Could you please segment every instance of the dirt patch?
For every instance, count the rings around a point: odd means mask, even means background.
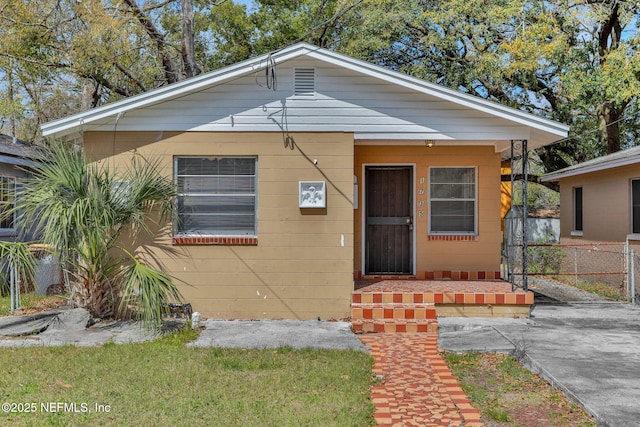
[[[483,423],[488,427],[541,427],[558,426],[577,427],[596,426],[595,421],[581,407],[567,399],[562,393],[555,389],[543,379],[520,366],[516,359],[502,354],[481,353],[455,354],[446,352],[445,357],[450,367],[475,407],[480,411]]]
[[[26,301],[24,297],[22,303],[23,308],[12,313],[8,313],[8,315],[26,315],[39,313],[50,310],[60,308],[67,305],[69,299],[56,295],[39,298],[36,298]]]

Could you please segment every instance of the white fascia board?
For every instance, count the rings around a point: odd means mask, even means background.
[[[640,163],[640,156],[631,157],[596,163],[596,164],[572,167],[566,168],[558,171],[543,175],[540,180],[543,182],[556,181],[565,178],[595,172],[606,170],[618,167],[626,166]]]

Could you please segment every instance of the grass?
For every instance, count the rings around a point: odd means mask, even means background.
[[[453,373],[472,403],[480,412],[484,423],[493,426],[537,426],[546,425],[576,427],[595,427],[596,423],[577,405],[568,401],[563,394],[551,387],[546,381],[522,367],[515,358],[501,354],[473,353],[445,353],[444,357]]]
[[[252,350],[186,347],[183,343],[195,338],[194,332],[187,330],[150,343],[123,345],[109,344],[95,348],[64,347],[7,348],[0,351],[0,366],[4,367],[0,380],[0,394],[3,402],[37,404],[34,413],[0,413],[0,425],[202,425],[247,426],[373,426],[373,407],[369,399],[373,379],[371,373],[373,359],[368,354],[356,351],[298,350],[287,348],[275,350]],[[57,412],[49,412],[40,406],[51,404]]]
[[[624,301],[625,297],[621,290],[617,287],[605,283],[599,282],[595,282],[580,280],[576,283],[575,281],[567,283],[580,289],[597,295],[610,300],[617,301]]]

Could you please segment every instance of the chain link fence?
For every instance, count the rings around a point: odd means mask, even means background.
[[[587,243],[529,243],[527,249],[526,276],[543,276],[593,292],[614,300],[625,300],[629,302],[638,302],[637,294],[638,290],[635,284],[635,278],[640,277],[639,254],[625,242],[591,242]]]

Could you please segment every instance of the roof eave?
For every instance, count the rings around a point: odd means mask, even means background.
[[[570,177],[601,171],[618,167],[626,166],[638,163],[640,163],[640,156],[636,156],[632,157],[602,162],[595,164],[578,167],[570,167],[546,174],[541,177],[541,182],[551,182]]]
[[[379,66],[305,43],[300,43],[274,53],[260,56],[211,72],[93,109],[44,124],[41,128],[44,136],[55,136],[60,137],[72,134],[85,125],[107,117],[118,117],[132,109],[143,107],[198,91],[210,86],[264,69],[269,58],[277,63],[286,61],[304,55],[337,65],[427,94],[517,123],[528,126],[538,131],[563,138],[568,135],[569,126],[493,102],[383,68]],[[544,138],[550,140],[554,138]]]

